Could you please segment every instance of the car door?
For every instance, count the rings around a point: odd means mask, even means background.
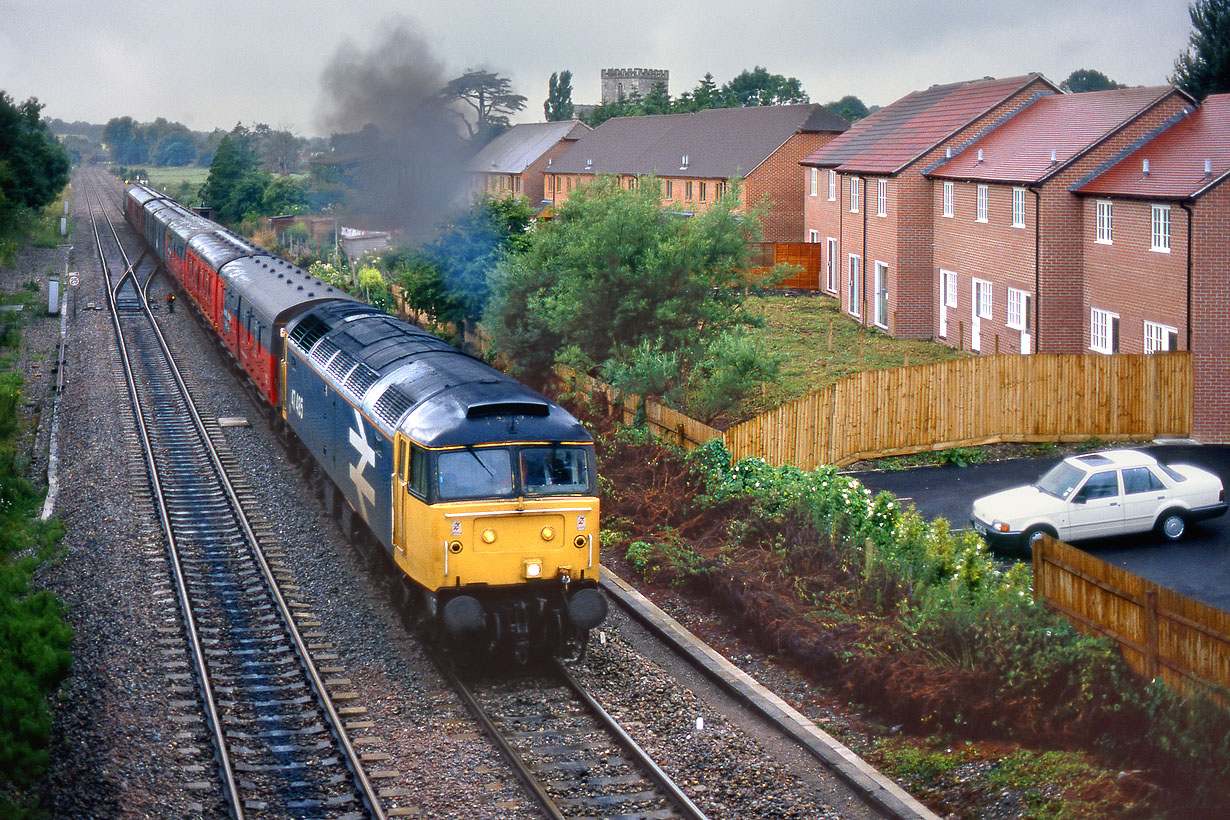
[[[1089,538],[1115,534],[1122,531],[1124,510],[1121,496],[1118,470],[1106,470],[1091,474],[1069,501],[1069,527],[1068,538],[1073,539]]]
[[[1167,497],[1165,484],[1145,466],[1126,468],[1122,471],[1124,496],[1124,532],[1141,532],[1150,530]]]

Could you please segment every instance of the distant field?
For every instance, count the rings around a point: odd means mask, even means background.
[[[146,167],[152,187],[174,190],[186,182],[196,187],[204,183],[208,177],[209,169],[195,166],[185,166],[187,167],[166,168]]]
[[[860,371],[884,369],[949,360],[969,355],[929,341],[891,339],[884,333],[863,327],[840,311],[834,299],[818,295],[752,297],[747,306],[765,319],[766,327],[757,331],[765,341],[769,349],[783,358],[780,377],[763,395],[748,403],[744,410],[751,414],[763,412]]]

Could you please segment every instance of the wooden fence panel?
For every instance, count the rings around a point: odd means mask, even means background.
[[[751,255],[751,263],[754,268],[767,268],[777,264],[789,264],[798,266],[802,269],[796,274],[781,282],[777,287],[815,291],[819,291],[819,279],[822,262],[822,245],[818,243],[754,243],[750,245]]]
[[[1092,437],[1137,439],[1189,434],[1192,422],[1192,366],[1190,352],[1159,355],[1040,354],[1027,356],[1012,354],[976,357],[899,369],[859,373],[727,430],[724,439],[735,457],[759,456],[774,464],[790,463],[807,468],[823,463],[846,463],[860,458],[1001,441],[1071,440]]]
[[[1211,687],[1230,688],[1230,615],[1103,561],[1076,548],[1048,537],[1034,549],[1034,597],[1065,615],[1080,628],[1107,636],[1118,644],[1128,664],[1150,679],[1161,678],[1179,691],[1207,693]],[[1225,700],[1225,691],[1214,696]]]

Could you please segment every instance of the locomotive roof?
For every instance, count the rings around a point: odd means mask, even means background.
[[[288,337],[338,391],[348,396],[391,437],[396,428],[427,447],[461,446],[499,441],[587,441],[592,439],[576,419],[557,404],[505,374],[416,327],[370,307],[356,303],[325,303],[310,309],[288,325]]]
[[[359,304],[345,293],[279,257],[263,254],[235,258],[221,269],[220,275],[230,289],[234,289],[240,296],[274,324],[289,317],[283,315],[322,300],[344,300]]]

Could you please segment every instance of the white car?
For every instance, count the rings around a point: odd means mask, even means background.
[[[978,498],[972,505],[971,524],[992,546],[1029,548],[1044,533],[1065,541],[1149,531],[1153,528],[1172,542],[1182,538],[1190,521],[1222,516],[1228,509],[1221,479],[1207,471],[1190,465],[1164,465],[1148,454],[1134,450],[1115,450],[1067,457],[1033,483]]]

